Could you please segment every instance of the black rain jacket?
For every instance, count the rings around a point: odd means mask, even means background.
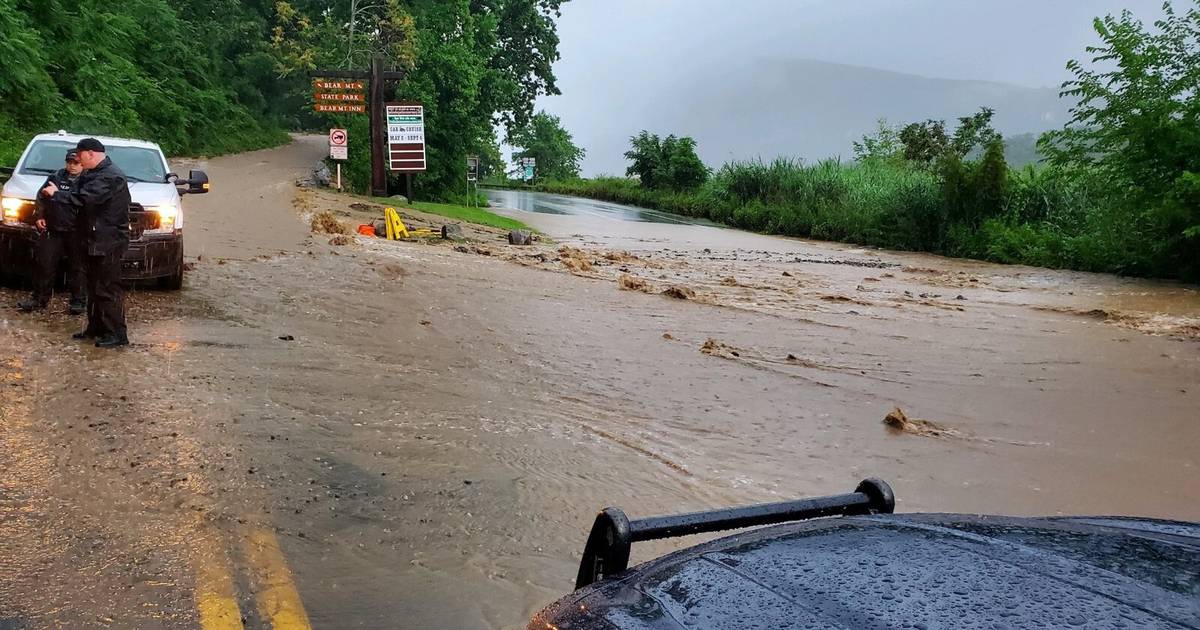
[[[58,232],[70,232],[75,230],[77,217],[79,209],[69,203],[52,200],[38,194],[33,215],[33,221],[44,219],[47,225],[47,230]],[[52,182],[62,191],[70,192],[78,182],[81,176],[71,177],[67,170],[63,168],[50,175],[41,188]]]
[[[126,175],[106,156],[103,161],[93,169],[84,172],[70,191],[59,191],[49,200],[53,202],[66,203],[76,208],[79,212],[81,234],[89,255],[104,256],[113,253],[120,247],[127,246],[130,240],[129,211],[131,200]]]

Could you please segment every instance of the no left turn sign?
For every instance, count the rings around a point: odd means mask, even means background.
[[[337,146],[339,147],[347,145],[347,133],[345,129],[331,129],[329,133],[329,142],[330,146]]]

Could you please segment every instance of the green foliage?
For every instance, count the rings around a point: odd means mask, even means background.
[[[852,143],[856,160],[861,162],[872,161],[887,161],[894,162],[905,158],[905,145],[901,142],[899,130],[888,124],[887,119],[881,118],[877,120],[877,128],[875,132],[863,136],[861,140]]]
[[[643,130],[639,135],[631,139],[631,148],[624,156],[633,163],[627,170],[627,175],[638,177],[647,188],[680,191],[693,190],[702,185],[710,177],[710,170],[703,163],[696,153],[696,141],[689,137],[678,137],[671,135],[661,139],[658,135]]]
[[[539,112],[523,127],[513,130],[508,139],[508,143],[517,149],[513,154],[514,160],[525,158],[536,158],[537,177],[553,179],[567,179],[579,177],[580,163],[586,152],[574,144],[571,134],[564,129],[559,118],[544,112]]]
[[[0,0],[0,56],[6,60],[0,79],[0,151],[0,161],[11,163],[33,134],[60,128],[82,133],[142,137],[158,142],[170,154],[211,154],[270,145],[287,139],[261,107],[262,99],[255,101],[231,84],[210,48],[220,36],[198,37],[195,25],[183,18],[167,0],[131,0],[117,4],[93,0]],[[201,18],[201,10],[186,13]]]
[[[495,177],[506,177],[506,163],[501,153],[498,143],[494,137],[490,142],[486,142],[478,154],[480,159],[479,176],[480,179]]]
[[[1155,196],[1172,187],[1183,169],[1195,171],[1200,159],[1200,83],[1200,2],[1183,16],[1176,15],[1170,3],[1163,4],[1164,18],[1154,23],[1159,32],[1151,32],[1128,12],[1095,20],[1094,26],[1105,45],[1087,48],[1098,67],[1086,67],[1074,59],[1067,66],[1076,77],[1064,84],[1063,95],[1078,98],[1081,102],[1072,111],[1072,119],[1066,128],[1048,134],[1041,147],[1054,165],[1095,168],[1118,189],[1130,187]]]
[[[950,140],[946,132],[944,121],[930,119],[923,122],[910,123],[900,130],[900,140],[904,146],[904,156],[906,160],[917,164],[930,165],[948,152]]]
[[[916,164],[929,167],[951,154],[963,160],[975,147],[984,146],[1001,137],[991,126],[991,120],[995,113],[992,109],[984,107],[978,112],[970,116],[959,118],[957,127],[952,135],[947,134],[945,121],[932,119],[908,124],[900,130],[899,137],[905,159]]]
[[[953,224],[960,224],[975,230],[986,219],[999,216],[1004,209],[1008,196],[1008,185],[1009,171],[1005,162],[1003,142],[997,138],[988,143],[982,159],[977,162],[964,162],[956,152],[945,154],[939,164],[939,171],[942,181],[943,197],[948,221]]]
[[[1139,261],[1138,270],[1159,275],[1200,276],[1200,241],[1196,226],[1200,224],[1200,201],[1194,194],[1195,175],[1200,167],[1200,0],[1180,15],[1169,2],[1162,6],[1163,15],[1150,30],[1127,11],[1097,19],[1093,24],[1103,44],[1087,48],[1094,64],[1088,66],[1073,60],[1067,66],[1075,76],[1063,85],[1063,95],[1079,99],[1079,105],[1072,110],[1072,119],[1064,129],[1048,133],[1039,146],[1051,163],[1063,169],[1095,175],[1109,206],[1122,209],[1116,221],[1125,225],[1127,233],[1138,234],[1153,246],[1147,259]]]
[[[981,146],[985,147],[1001,139],[1000,135],[990,125],[995,112],[992,108],[983,107],[980,111],[970,116],[958,118],[959,124],[950,140],[950,148],[960,157],[965,157],[975,148]]]

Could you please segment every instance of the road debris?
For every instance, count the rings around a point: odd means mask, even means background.
[[[724,358],[741,358],[741,350],[709,337],[700,348],[700,352],[712,356],[716,356]]]
[[[558,249],[559,258],[562,264],[569,270],[573,272],[591,272],[594,268],[592,263],[589,258],[587,253],[580,249],[568,246],[563,246]]]
[[[347,234],[348,230],[336,217],[331,211],[323,211],[313,215],[310,224],[310,230],[314,233],[319,233],[341,235]]]
[[[945,437],[964,437],[961,433],[931,421],[922,419],[909,418],[901,408],[896,407],[885,416],[882,423],[895,430],[915,435],[940,438]]]
[[[648,282],[641,278],[626,273],[621,275],[618,281],[619,288],[623,290],[649,292],[652,290]]]
[[[691,300],[696,298],[696,292],[689,287],[681,285],[673,285],[662,291],[662,295],[673,298],[683,300]]]

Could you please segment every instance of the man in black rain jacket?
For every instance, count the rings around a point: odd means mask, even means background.
[[[76,149],[85,172],[71,191],[59,190],[52,181],[42,191],[42,195],[53,201],[67,203],[78,208],[85,221],[81,228],[87,255],[86,270],[88,289],[88,323],[84,330],[74,335],[77,339],[97,338],[96,347],[110,348],[128,345],[124,306],[124,289],[121,283],[122,258],[129,246],[129,208],[131,201],[126,175],[106,156],[104,145],[93,137],[78,141]]]
[[[17,305],[22,310],[28,312],[47,307],[52,296],[54,284],[62,258],[67,258],[67,287],[70,295],[69,306],[71,314],[76,315],[83,313],[86,305],[83,243],[76,229],[79,208],[64,202],[58,202],[39,196],[33,218],[39,236],[35,250],[35,265],[32,296]],[[49,176],[45,185],[53,182],[59,190],[69,192],[74,188],[82,171],[77,151],[72,149],[67,151],[65,158],[65,166]]]

